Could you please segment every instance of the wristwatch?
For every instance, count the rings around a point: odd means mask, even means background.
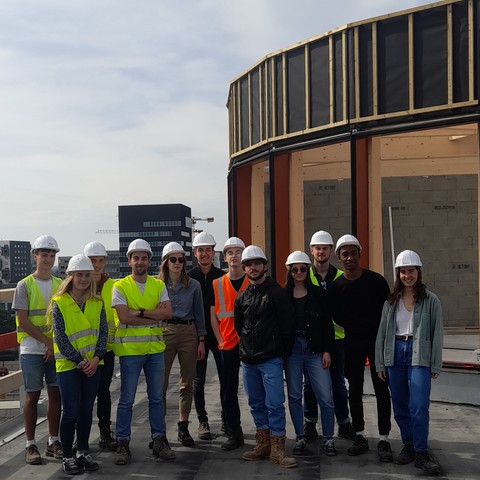
[[[144,316],[145,309],[143,308],[139,308],[139,312],[138,316],[141,318],[145,317]]]

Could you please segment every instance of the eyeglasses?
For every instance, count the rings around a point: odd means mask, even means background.
[[[178,263],[183,264],[185,262],[185,258],[183,256],[181,257],[169,257],[169,261],[174,264],[175,263],[178,261]]]
[[[299,268],[291,268],[290,272],[291,271],[294,274],[303,273],[307,272],[308,269],[305,267],[301,267]]]

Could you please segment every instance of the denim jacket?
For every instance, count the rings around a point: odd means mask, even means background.
[[[414,304],[413,325],[413,339],[412,366],[419,366],[430,367],[432,373],[441,373],[442,365],[443,327],[442,311],[440,301],[435,294],[427,290],[425,298]],[[383,308],[381,319],[376,339],[375,360],[377,372],[385,371],[385,367],[394,366],[396,321],[397,300],[393,305],[386,301]]]

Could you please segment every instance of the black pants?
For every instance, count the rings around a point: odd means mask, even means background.
[[[109,428],[111,424],[111,402],[110,387],[114,369],[115,357],[113,351],[106,352],[104,359],[104,364],[101,373],[100,381],[97,396],[97,416],[99,420],[98,424],[100,429],[105,428]]]
[[[193,386],[193,394],[196,412],[199,422],[203,422],[208,421],[208,415],[205,408],[205,394],[204,389],[206,378],[207,364],[209,352],[211,351],[214,357],[218,374],[218,378],[220,379],[220,402],[223,397],[222,372],[222,366],[221,353],[218,349],[218,344],[214,335],[214,334],[205,336],[205,356],[203,360],[198,360],[196,364],[196,373]],[[223,417],[223,410],[222,412],[222,419]]]
[[[376,372],[375,363],[375,338],[371,339],[359,338],[346,338],[344,343],[345,359],[345,375],[349,384],[349,402],[353,428],[356,432],[363,431],[365,427],[363,405],[362,399],[366,358],[369,358],[371,376],[376,398],[378,429],[380,435],[388,435],[391,428],[391,405],[390,396],[387,383],[379,379]]]
[[[223,377],[221,381],[223,388],[222,405],[225,416],[225,422],[227,427],[230,432],[237,432],[240,428],[240,411],[238,399],[239,375],[240,364],[239,353],[239,349],[238,345],[231,350],[221,350]]]

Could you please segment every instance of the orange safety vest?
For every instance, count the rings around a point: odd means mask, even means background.
[[[238,293],[234,288],[227,274],[213,281],[213,286],[215,298],[215,312],[219,323],[219,327],[223,342],[223,350],[232,350],[239,342],[239,337],[234,326],[234,304],[237,294],[243,292],[248,285],[249,281],[246,275]]]

